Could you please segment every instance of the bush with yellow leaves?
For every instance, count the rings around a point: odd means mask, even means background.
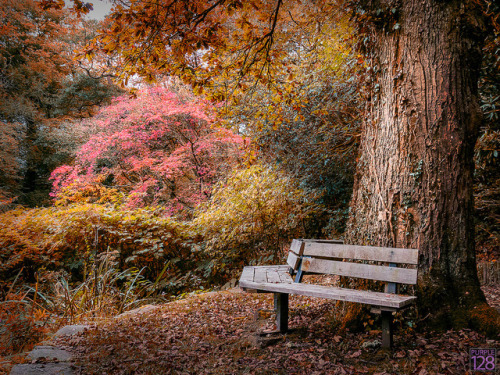
[[[316,202],[319,196],[317,192],[300,188],[296,181],[269,167],[255,165],[246,169],[235,171],[227,180],[216,187],[209,202],[199,208],[199,212],[191,224],[203,239],[207,258],[204,268],[205,276],[224,278],[241,271],[243,265],[262,263],[276,263],[282,260],[284,247],[290,244],[292,238],[303,237],[306,233],[307,221],[324,210]]]

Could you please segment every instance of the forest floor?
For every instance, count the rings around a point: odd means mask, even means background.
[[[402,323],[396,318],[395,346],[393,350],[385,350],[380,347],[381,334],[378,322],[366,321],[371,326],[363,333],[341,332],[336,330],[339,310],[334,301],[292,295],[290,301],[290,332],[286,334],[263,334],[273,328],[272,295],[243,293],[236,288],[229,291],[205,293],[145,310],[140,314],[130,314],[93,326],[81,334],[57,339],[57,345],[73,352],[76,374],[319,374],[471,374],[469,359],[469,348],[500,348],[500,340],[490,340],[471,330],[449,331],[444,333],[417,332],[411,328],[412,322],[407,319]],[[500,309],[500,287],[483,287],[491,306]]]

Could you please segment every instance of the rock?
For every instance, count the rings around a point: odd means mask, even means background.
[[[243,290],[238,286],[239,287],[235,287],[225,290],[225,292],[236,294],[244,294]]]
[[[379,340],[375,340],[373,341],[366,341],[362,343],[361,347],[364,348],[375,348],[381,346],[381,342]]]
[[[60,363],[32,364],[19,364],[14,366],[11,371],[9,375],[74,375],[75,373],[70,363],[62,362]]]
[[[72,356],[68,351],[51,346],[36,346],[27,356],[29,360],[36,361],[44,358],[48,362],[68,362],[71,360]]]
[[[238,283],[238,279],[234,278],[233,278],[222,287],[221,290],[224,291],[228,290],[235,289],[235,288]]]
[[[143,314],[149,312],[158,308],[158,306],[152,305],[145,305],[138,308],[128,311],[116,316],[115,318],[119,318],[126,317],[139,314]]]
[[[32,363],[14,365],[9,375],[75,375],[74,367],[70,362],[72,357],[69,352],[51,345],[38,345],[28,354],[27,359],[32,361]],[[56,332],[54,336],[56,337],[63,336],[69,336],[83,331],[90,326],[86,325],[71,325],[63,327]]]
[[[85,325],[71,325],[60,328],[54,335],[56,337],[61,336],[72,335],[77,333],[82,332],[86,329],[87,329],[91,326]]]

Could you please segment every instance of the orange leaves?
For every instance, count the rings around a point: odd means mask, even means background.
[[[79,0],[73,0],[73,8],[69,8],[79,17],[83,15],[88,13],[89,11],[93,9],[93,4]],[[50,10],[52,9],[59,10],[63,9],[66,4],[65,0],[38,0],[40,5],[41,9],[46,10]]]
[[[113,249],[120,248],[120,261],[124,262],[129,258],[135,255],[135,262],[130,259],[129,264],[149,259],[152,266],[161,258],[169,255],[170,251],[180,251],[174,243],[178,239],[177,224],[169,219],[156,216],[154,211],[140,210],[118,210],[100,205],[81,204],[65,208],[54,208],[10,211],[1,215],[0,238],[0,273],[2,282],[6,282],[24,266],[31,268],[34,264],[37,269],[43,266],[49,269],[67,268],[76,260],[87,261],[91,255],[89,248],[93,243],[95,235],[95,228],[99,228],[98,252],[104,252],[109,248]],[[144,261],[143,265],[149,263]]]
[[[62,9],[65,5],[65,1],[63,0],[41,0],[40,3],[41,8],[45,10],[53,8],[54,9]]]
[[[238,64],[243,68],[252,66],[254,61],[260,60],[266,62],[270,47],[269,20],[275,9],[271,3],[256,0],[247,2],[233,1],[227,2],[220,0],[208,2],[199,0],[163,1],[160,6],[155,6],[144,0],[130,2],[128,7],[116,7],[109,18],[111,24],[107,31],[103,31],[95,44],[101,46],[103,52],[110,54],[116,53],[125,58],[124,70],[129,75],[137,74],[149,76],[157,73],[179,75],[187,65],[193,69],[195,74],[182,74],[183,79],[190,83],[198,81],[198,74],[214,76],[218,74],[218,69],[214,70],[208,63],[212,55],[225,54],[228,46],[237,42],[239,53],[244,52],[239,58]],[[207,51],[197,64],[193,64],[193,59],[202,49]],[[112,34],[114,38],[113,44],[108,38]],[[153,50],[162,51],[161,53],[151,54]]]
[[[0,300],[0,321],[2,321],[2,328],[0,331],[0,358],[29,350],[44,337],[48,330],[47,323],[49,317],[46,310],[41,308],[34,308],[29,304],[34,303],[27,295],[27,292],[9,293],[5,296],[5,300]]]

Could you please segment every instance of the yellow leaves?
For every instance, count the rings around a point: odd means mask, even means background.
[[[300,189],[295,181],[270,168],[259,165],[254,165],[247,168],[233,173],[224,184],[219,185],[212,195],[212,200],[201,209],[192,225],[197,228],[204,237],[208,244],[207,250],[215,257],[225,259],[230,263],[230,259],[252,256],[257,247],[272,249],[278,249],[281,242],[275,238],[279,232],[283,240],[296,236],[300,236],[303,220],[322,208],[313,203],[318,197],[317,193]],[[249,249],[250,253],[245,253],[245,249]]]
[[[87,51],[85,54],[85,58],[90,62],[91,62],[94,55],[93,51]]]
[[[252,30],[253,26],[248,20],[246,17],[239,17],[236,21],[235,25],[246,33],[248,33]]]
[[[139,28],[134,31],[134,36],[137,38],[142,38],[146,36],[146,30],[143,28]]]

